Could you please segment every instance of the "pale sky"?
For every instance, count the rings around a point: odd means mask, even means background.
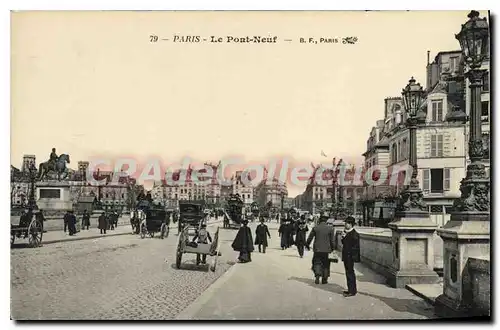
[[[431,62],[437,52],[460,49],[454,36],[467,19],[468,11],[396,12],[22,12],[12,14],[12,101],[11,164],[20,166],[23,154],[35,154],[38,163],[47,160],[52,147],[71,156],[73,169],[78,161],[105,155],[110,157],[131,156],[141,159],[151,156],[161,157],[168,163],[179,162],[182,156],[217,162],[222,157],[244,155],[249,162],[265,162],[269,157],[283,155],[305,163],[329,162],[333,156],[360,163],[371,127],[383,116],[385,97],[398,96],[412,75],[424,86],[427,50],[431,50]],[[212,36],[278,36],[277,44],[172,43],[174,35],[197,35],[208,39]],[[356,45],[330,44],[299,44],[298,38],[341,38],[347,36],[358,37]],[[171,40],[150,43],[152,34]],[[290,189],[291,196],[302,191]],[[321,158],[321,149],[329,156]]]

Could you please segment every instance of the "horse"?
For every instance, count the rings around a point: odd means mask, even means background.
[[[132,231],[139,235],[140,232],[140,226],[142,222],[146,219],[146,215],[144,211],[140,209],[135,209],[137,210],[132,211],[130,215],[130,221],[132,229]]]
[[[69,155],[65,154],[61,154],[58,158],[55,163],[55,169],[52,162],[48,161],[41,163],[39,167],[38,178],[38,180],[42,180],[47,174],[48,172],[53,171],[57,173],[58,179],[59,180],[61,180],[61,175],[63,172],[65,175],[62,179],[65,179],[68,175],[68,170],[66,166],[66,163],[70,164],[70,159]]]

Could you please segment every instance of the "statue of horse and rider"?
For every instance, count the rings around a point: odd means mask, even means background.
[[[56,149],[52,147],[52,152],[51,152],[49,160],[40,164],[38,174],[38,180],[44,179],[47,175],[47,174],[52,172],[57,174],[57,180],[63,180],[68,177],[69,172],[67,166],[66,168],[66,163],[70,164],[70,157],[66,154],[61,154],[59,157],[56,153]],[[62,178],[61,175],[65,175]]]

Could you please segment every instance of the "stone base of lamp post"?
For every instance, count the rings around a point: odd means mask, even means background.
[[[435,299],[435,310],[436,314],[444,317],[452,317],[469,316],[471,309],[470,287],[469,278],[467,272],[467,265],[469,258],[473,258],[490,260],[490,221],[462,221],[459,219],[466,219],[472,217],[472,211],[465,214],[461,213],[452,214],[451,220],[444,226],[437,230],[438,234],[443,240],[443,270],[444,274],[443,279],[443,293]],[[479,214],[479,218],[483,218],[484,214]]]
[[[437,225],[430,220],[428,212],[420,211],[414,211],[412,212],[405,212],[397,214],[395,220],[388,225],[392,231],[393,265],[389,268],[388,284],[396,288],[403,288],[408,284],[433,284],[439,282],[439,276],[434,270],[434,235]]]

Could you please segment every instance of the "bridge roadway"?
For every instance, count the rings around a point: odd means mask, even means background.
[[[110,320],[127,319],[148,320],[183,319],[414,319],[433,318],[433,307],[404,289],[394,289],[383,284],[383,278],[360,265],[356,265],[359,295],[351,298],[344,298],[341,293],[345,286],[344,270],[341,264],[332,264],[330,283],[326,285],[314,285],[310,269],[312,253],[308,253],[303,259],[298,258],[295,248],[283,251],[278,246],[277,223],[269,224],[272,238],[266,254],[253,253],[253,263],[233,265],[237,255],[230,246],[237,230],[221,230],[222,256],[215,273],[210,272],[207,266],[195,266],[194,255],[184,255],[182,270],[175,269],[176,228],[172,228],[171,234],[167,239],[151,238],[140,239],[137,235],[128,235],[53,243],[36,249],[18,247],[11,250],[11,317],[17,320],[86,320]],[[212,233],[215,226],[223,224],[219,223],[208,225]]]

